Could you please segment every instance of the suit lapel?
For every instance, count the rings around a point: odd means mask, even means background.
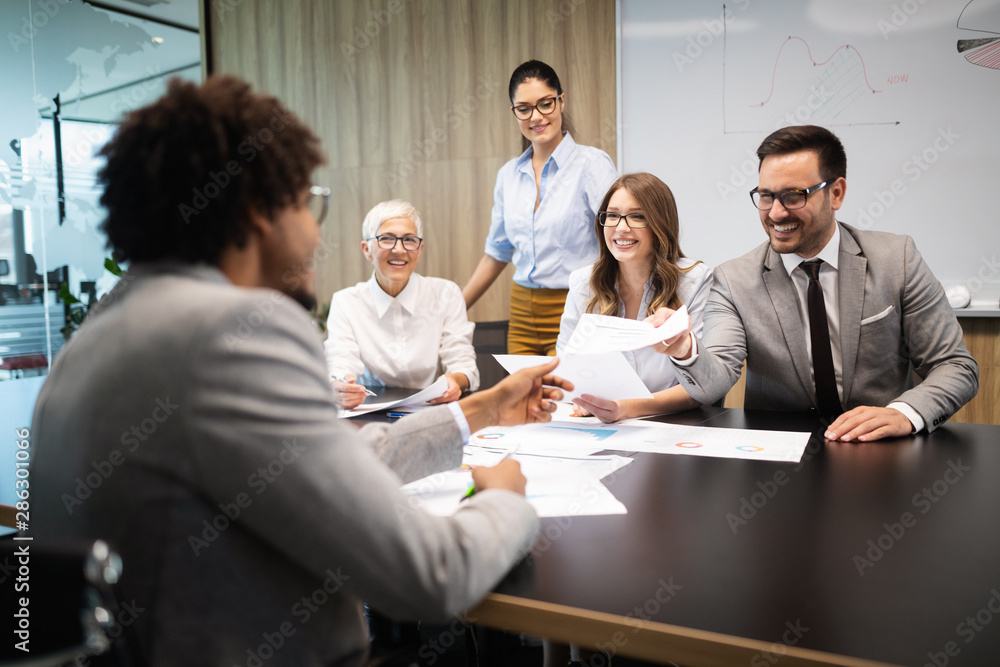
[[[842,224],[838,273],[842,370],[843,406],[848,406],[853,376],[856,366],[860,335],[860,326],[864,304],[867,261],[855,239]]]
[[[792,363],[800,380],[803,390],[813,403],[816,404],[815,389],[811,379],[811,361],[808,355],[799,310],[798,298],[793,284],[784,267],[779,255],[768,248],[765,259],[764,283],[775,311],[786,346],[790,353]]]

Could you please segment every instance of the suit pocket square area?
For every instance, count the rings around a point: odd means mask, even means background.
[[[878,321],[883,319],[887,317],[892,313],[894,309],[894,305],[889,305],[886,309],[879,313],[870,317],[863,319],[860,323],[861,327]]]

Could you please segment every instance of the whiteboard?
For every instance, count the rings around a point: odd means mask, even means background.
[[[756,147],[773,130],[790,124],[817,124],[830,128],[844,143],[848,158],[847,197],[837,219],[857,227],[912,235],[923,256],[944,286],[964,285],[972,292],[973,306],[998,308],[1000,289],[1000,0],[751,0],[707,1],[621,0],[618,13],[620,165],[623,171],[650,171],[670,185],[678,202],[682,249],[687,256],[715,265],[746,253],[767,239],[747,192],[757,185]]]

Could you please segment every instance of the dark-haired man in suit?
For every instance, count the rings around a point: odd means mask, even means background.
[[[759,146],[759,185],[750,193],[769,241],[749,253],[718,266],[704,318],[704,337],[698,341],[688,332],[656,346],[671,357],[688,393],[701,403],[709,404],[724,396],[739,378],[744,359],[747,366],[745,405],[747,409],[816,410],[831,422],[825,432],[827,439],[871,441],[937,427],[977,394],[979,368],[962,343],[962,331],[941,287],[909,237],[857,229],[835,220],[846,193],[846,154],[837,136],[819,126],[794,126],[775,131]],[[673,312],[664,308],[649,319],[659,325]],[[923,379],[914,387],[913,371]]]

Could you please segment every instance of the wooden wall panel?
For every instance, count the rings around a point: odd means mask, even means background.
[[[953,421],[962,422],[1000,425],[1000,318],[959,318],[964,332],[964,341],[970,353],[979,365],[980,375],[980,386],[978,395],[953,417]]]
[[[327,302],[334,291],[368,278],[372,270],[359,249],[362,216],[374,203],[390,198],[409,199],[424,218],[427,247],[418,270],[464,284],[479,261],[489,226],[496,172],[504,162],[521,153],[519,131],[509,108],[507,85],[511,71],[520,63],[534,57],[548,62],[559,73],[567,98],[567,108],[576,126],[575,140],[616,154],[614,2],[610,0],[282,0],[246,0],[223,11],[210,10],[212,72],[238,74],[260,89],[277,95],[316,130],[330,159],[315,179],[333,189],[333,212],[323,227],[325,250],[317,269],[317,295]],[[469,314],[475,321],[507,319],[511,274],[510,268]]]

